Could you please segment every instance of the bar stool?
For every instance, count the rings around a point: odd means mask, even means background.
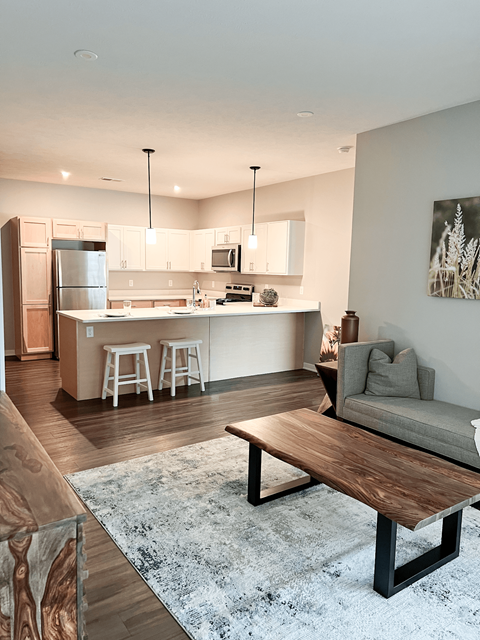
[[[176,396],[176,377],[187,377],[187,385],[191,386],[191,379],[201,384],[201,391],[205,391],[204,381],[202,371],[201,358],[199,345],[202,344],[202,340],[179,339],[175,340],[161,340],[160,343],[163,347],[160,370],[158,390],[162,390],[164,384],[171,386],[171,396]],[[176,367],[176,360],[177,350],[182,350],[187,349],[186,358],[186,367]],[[197,364],[197,370],[192,372],[191,365],[191,359],[195,357]],[[164,375],[169,372],[171,373],[171,382],[164,379]],[[166,365],[167,359],[171,361],[171,368],[166,370]],[[168,355],[168,349],[171,349],[171,356]],[[198,374],[198,378],[193,377]]]
[[[106,345],[103,347],[107,354],[102,395],[102,399],[105,399],[107,394],[113,395],[113,406],[118,407],[118,389],[120,385],[136,384],[136,393],[140,394],[142,387],[148,391],[148,399],[153,402],[153,395],[147,356],[147,350],[151,348],[150,344],[142,343],[131,343],[120,345]],[[122,355],[134,355],[134,373],[119,375],[119,360]],[[140,379],[140,365],[143,364],[145,371],[145,377]],[[110,380],[114,380],[113,391],[107,386]],[[109,376],[109,369],[113,369],[113,376]],[[140,361],[140,355],[143,355],[143,362]],[[114,364],[112,364],[112,355],[114,355]]]

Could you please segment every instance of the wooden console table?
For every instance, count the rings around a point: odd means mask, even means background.
[[[83,523],[86,519],[85,510],[7,395],[0,392],[0,526],[0,638],[20,640],[82,640],[85,636],[83,611],[86,607],[83,591],[83,578],[87,577],[83,568],[85,557],[83,550]]]

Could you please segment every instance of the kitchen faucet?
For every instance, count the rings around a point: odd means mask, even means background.
[[[201,294],[200,293],[200,286],[198,281],[196,279],[193,284],[193,309],[197,308],[196,307],[195,297],[195,293]]]

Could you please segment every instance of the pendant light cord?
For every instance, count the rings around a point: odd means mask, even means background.
[[[148,178],[149,198],[149,226],[150,230],[152,228],[151,207],[151,198],[150,177],[150,151],[147,152],[148,160]]]
[[[257,166],[253,166],[249,168],[254,171],[253,192],[253,203],[252,224],[252,235],[254,235],[254,226],[255,208],[255,204],[256,184],[256,173],[258,169],[260,169],[261,168]]]
[[[156,151],[153,149],[142,149],[143,152],[147,154],[148,160],[148,183],[149,205],[149,227],[151,230],[152,226],[151,205],[151,195],[150,174],[150,155]]]

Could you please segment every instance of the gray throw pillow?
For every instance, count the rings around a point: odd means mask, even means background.
[[[371,352],[369,360],[369,372],[367,376],[365,395],[386,396],[420,398],[420,394],[417,375],[417,362],[416,355],[413,349],[409,348],[402,351],[396,356],[393,362],[388,355],[378,349],[374,348]]]

